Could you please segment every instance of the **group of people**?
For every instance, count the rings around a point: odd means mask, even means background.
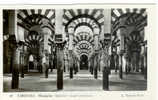
[[[48,71],[49,67],[50,68],[52,72],[52,69],[53,63],[50,62],[48,53],[46,52],[44,52],[42,56],[42,59],[40,60],[36,58],[35,57],[33,54],[30,54],[29,59],[29,65],[28,66],[29,70],[37,70],[42,73],[45,71]]]

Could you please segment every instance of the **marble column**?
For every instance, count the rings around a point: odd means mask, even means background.
[[[147,43],[144,47],[144,79],[147,79]]]
[[[108,39],[111,39],[111,9],[104,9],[103,13],[104,15],[104,30],[103,28],[104,32],[104,37],[103,35],[104,39],[105,40],[110,40],[108,42],[108,46],[110,44],[111,40]],[[108,49],[107,52],[108,50],[108,55],[111,55],[111,47],[109,46],[106,48],[104,49]],[[109,67],[110,69],[110,66],[106,66]],[[103,69],[104,69],[104,68],[103,67]]]
[[[147,45],[147,39],[148,41],[147,34],[149,33],[147,27],[144,27],[144,79],[147,79],[147,48],[148,50]]]
[[[96,26],[93,30],[94,36],[94,40],[95,48],[93,49],[98,50],[99,37],[100,29],[97,27]]]
[[[68,26],[68,30],[69,40],[69,45],[68,50],[73,50],[73,41],[74,33],[74,29],[71,25],[69,28]]]
[[[17,42],[18,40],[17,27],[17,11],[15,10],[9,10],[9,27],[8,25],[9,29],[8,27],[9,31],[9,35],[15,35],[16,39]]]
[[[49,58],[50,50],[50,46],[48,44],[48,38],[50,37],[51,31],[51,30],[47,28],[43,28],[44,34],[44,51],[47,51],[43,53],[47,54],[45,55],[46,59],[46,66],[45,64],[46,69],[45,67],[44,70],[45,78],[48,78],[49,70]]]
[[[22,45],[20,56],[20,63],[21,61],[20,65],[21,69],[20,67],[21,71],[21,78],[24,78],[24,45]]]
[[[13,58],[13,69],[12,69],[12,89],[16,89],[19,88],[19,67],[20,67],[20,51],[19,48],[16,46],[13,49],[14,53],[13,53],[13,57],[15,57]],[[16,44],[17,45],[17,44]]]
[[[19,49],[17,45],[17,43],[19,40],[18,41],[17,26],[17,11],[15,10],[9,10],[9,25],[8,27],[10,38],[13,38],[11,39],[9,44],[13,46],[11,46],[13,54],[12,56],[13,56],[12,74],[11,87],[12,89],[16,89],[19,88],[19,71],[20,57],[20,53]]]
[[[70,73],[70,79],[74,78],[73,77],[73,65],[74,61],[73,63],[73,57],[72,52],[74,51],[70,50],[69,51],[69,66],[70,70],[69,75]]]
[[[91,73],[93,76],[94,67],[94,54],[91,60]]]
[[[124,35],[126,31],[125,27],[121,26],[117,31],[117,36],[119,37],[120,41],[120,46],[118,50],[119,54],[119,76],[121,80],[123,77],[123,61],[124,47]]]
[[[69,51],[69,59],[70,57],[69,61],[70,75],[71,80],[73,77],[73,66],[74,68],[73,63],[74,63],[73,60],[74,62],[73,57],[73,39],[74,29],[71,25],[70,27],[68,27],[69,41],[69,45],[68,49]]]
[[[63,89],[63,63],[64,59],[63,58],[64,54],[63,51],[63,47],[62,43],[57,43],[59,44],[56,44],[57,49],[56,54],[57,52],[57,89],[59,90]],[[58,34],[59,36],[59,34],[63,36],[63,26],[62,24],[63,10],[61,9],[56,9],[55,13],[56,11],[55,18],[55,34]],[[62,41],[63,39],[63,38],[62,36]]]
[[[97,27],[95,27],[93,31],[94,33],[94,41],[95,47],[94,48],[95,52],[94,59],[94,78],[97,79],[97,75],[98,77],[97,73],[98,75],[98,58],[97,60],[98,56],[98,48],[99,50],[98,46],[99,42],[99,37],[100,29]]]
[[[104,15],[104,34],[108,34],[111,33],[111,9],[104,9],[104,13],[103,11]]]

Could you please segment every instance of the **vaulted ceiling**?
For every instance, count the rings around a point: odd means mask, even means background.
[[[80,34],[80,35],[75,36],[73,42],[74,42],[74,46],[76,51],[78,54],[79,55],[85,54],[89,56],[93,51],[94,41],[93,37],[89,35],[84,34]]]

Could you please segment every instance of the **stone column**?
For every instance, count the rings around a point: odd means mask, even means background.
[[[56,47],[57,51],[56,50],[57,55],[57,89],[59,90],[63,89],[63,55],[64,57],[63,50],[63,44],[61,43],[57,43],[56,45],[57,49]],[[63,36],[63,26],[62,24],[63,10],[61,9],[56,9],[55,13],[56,11],[55,18],[55,34],[58,35],[56,34],[60,35],[59,34]],[[63,38],[62,36],[62,41],[63,39]]]
[[[98,77],[98,69],[97,71],[98,67],[98,54],[96,52],[94,59],[94,78],[97,79]]]
[[[57,44],[57,89],[59,90],[63,89],[63,74],[64,64],[64,60],[63,57],[64,59],[63,55],[64,57],[63,49],[63,45],[65,44],[61,43],[59,44]]]
[[[46,62],[45,67],[47,68],[44,68],[45,78],[48,78],[49,70],[49,63],[50,65],[49,61],[50,47],[48,44],[48,38],[50,37],[51,31],[49,28],[43,28],[44,34],[44,51],[47,51],[45,52],[46,56],[45,54]]]
[[[107,48],[106,49],[102,49],[102,54],[101,52],[102,57],[101,58],[103,67],[104,65],[103,70],[103,90],[109,90],[109,76],[110,72],[109,74],[110,70],[110,67],[109,69],[110,64],[109,61],[110,61],[109,57],[111,56],[109,56]]]
[[[20,40],[18,40],[17,27],[17,11],[15,10],[9,10],[9,27],[8,25],[9,35],[10,35],[9,38],[10,38],[9,45],[11,46],[12,50],[13,54],[12,52],[13,56],[12,54],[13,59],[13,63],[12,68],[13,66],[12,71],[12,75],[11,88],[14,89],[20,88],[19,87],[19,64],[20,58],[19,60],[20,56],[20,53],[17,46],[17,42]]]
[[[21,68],[21,78],[24,78],[24,45],[22,45],[22,49],[20,55],[20,56],[21,64],[20,62]]]
[[[44,34],[44,50],[48,50],[48,33],[46,31]]]
[[[74,78],[73,77],[73,61],[72,52],[74,51],[70,50],[69,51],[69,62],[70,74],[70,79]]]
[[[20,51],[18,47],[17,48],[17,43],[16,46],[16,47],[13,48],[14,53],[13,54],[14,59],[13,57],[13,63],[12,76],[12,89],[16,89],[19,88],[19,72],[20,58]]]
[[[144,27],[144,79],[147,79],[147,48],[148,50],[147,45],[147,41],[148,39],[147,34],[149,33],[147,27]]]
[[[125,55],[126,62],[125,69],[125,74],[127,75],[128,74],[128,70],[129,66],[128,67],[129,63],[128,65],[129,62],[127,56],[127,52]]]
[[[66,52],[66,60],[67,58],[66,63],[66,72],[69,72],[69,60],[68,49]]]
[[[94,67],[94,54],[91,60],[91,73],[93,76]]]
[[[74,74],[77,74],[78,69],[77,68],[77,60],[75,56],[74,61]]]
[[[144,76],[144,46],[142,44],[141,48],[140,57],[140,63],[139,61],[140,64],[141,72]]]
[[[109,80],[110,68],[109,59],[110,61],[109,57],[110,53],[111,53],[109,49],[108,51],[109,47],[110,46],[106,47],[106,43],[107,45],[108,43],[106,42],[111,42],[107,40],[109,40],[109,37],[108,37],[111,32],[111,9],[104,9],[104,13],[103,11],[104,15],[104,31],[103,38],[104,42],[103,45],[105,45],[105,47],[104,47],[102,52],[105,52],[106,56],[105,54],[104,57],[105,61],[104,59],[104,65],[102,69],[103,73],[103,90],[109,90]]]
[[[69,45],[68,50],[73,50],[73,40],[74,32],[74,28],[72,27],[68,27],[69,40]]]
[[[24,35],[25,29],[20,26],[17,26],[17,39],[20,45],[20,66],[21,78],[24,78],[24,43],[25,39],[24,41]]]
[[[89,72],[91,72],[91,60],[90,58],[88,64],[89,62]]]
[[[9,31],[10,36],[11,35],[15,35],[16,41],[18,41],[17,27],[17,11],[15,10],[9,10],[9,29],[8,27]]]
[[[69,48],[68,46],[69,54],[69,59],[70,57],[69,62],[70,74],[70,78],[73,78],[73,66],[74,68],[73,64],[74,62],[72,61],[74,61],[72,56],[73,56],[72,52],[73,54],[73,39],[74,29],[71,25],[70,27],[68,27],[69,41]]]
[[[97,76],[98,72],[97,74],[98,68],[98,58],[97,60],[98,52],[97,54],[98,50],[99,38],[100,29],[97,27],[95,27],[93,31],[94,33],[94,37],[95,49],[94,47],[95,51],[94,62],[94,78],[97,79],[97,77],[98,75]]]
[[[144,79],[147,79],[147,43],[144,47]]]
[[[108,67],[104,67],[103,72],[103,90],[109,90],[109,72],[107,68]]]
[[[119,53],[119,76],[121,80],[123,77],[123,67],[122,69],[123,64],[123,60],[124,46],[124,35],[126,31],[125,27],[123,26],[121,26],[117,31],[117,36],[119,37],[120,41],[120,46],[118,51]]]
[[[80,70],[80,63],[78,59],[77,63],[78,69],[78,73]]]
[[[48,50],[46,50],[45,57],[46,61],[45,66],[47,68],[44,68],[45,70],[44,69],[45,73],[44,71],[45,75],[45,78],[48,78],[49,66],[49,55]]]
[[[110,33],[111,31],[111,24],[110,26],[111,22],[111,9],[104,9],[103,14],[104,12],[104,33]]]
[[[94,33],[94,40],[95,48],[93,49],[98,50],[99,37],[100,29],[97,27],[95,27],[93,31]]]

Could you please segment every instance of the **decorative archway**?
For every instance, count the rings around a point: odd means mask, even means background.
[[[28,31],[28,33],[24,35],[26,36],[24,37],[28,47],[35,44],[31,44],[32,42],[32,41],[41,42],[43,42],[38,40],[41,38],[42,38],[44,33],[45,33],[44,30],[48,30],[47,29],[51,31],[51,37],[55,36],[54,35],[54,31],[55,19],[55,10],[53,9],[30,9],[24,10],[20,9],[22,10],[18,10],[18,22],[17,24],[21,27]],[[28,40],[30,41],[31,39],[31,41],[29,44]],[[37,33],[36,35],[33,33]],[[37,38],[37,41],[36,40]]]
[[[43,23],[43,19],[47,20],[49,25],[52,27],[54,27],[55,21],[55,10],[51,9],[46,9],[48,10],[42,9],[29,9],[25,10],[19,10],[18,13],[18,25],[24,28],[25,29],[30,30],[31,27],[37,25],[42,25]]]
[[[117,29],[120,27],[124,27],[129,26],[127,27],[131,26],[135,26],[135,29],[141,31],[142,31],[142,30],[147,24],[147,13],[145,8],[137,9],[138,8],[131,9],[133,8],[129,9],[131,8],[123,8],[125,9],[121,8],[123,9],[112,9],[111,19],[112,25],[112,33],[115,34]]]
[[[120,66],[122,66],[123,70],[127,72],[128,68],[127,66],[131,66],[132,65],[128,63],[132,60],[134,68],[137,70],[139,70],[134,66],[138,66],[139,65],[135,63],[138,63],[140,55],[139,55],[138,51],[140,51],[141,46],[140,46],[144,39],[143,39],[145,34],[144,29],[147,25],[147,12],[145,8],[125,8],[119,9],[115,8],[117,9],[112,9],[111,18],[112,26],[111,31],[112,29],[112,52],[115,52],[120,55],[123,54],[123,57],[120,56],[119,61],[120,59]],[[137,51],[132,53],[131,51]],[[129,56],[130,55],[132,56]]]
[[[63,20],[63,24],[65,27],[65,31],[68,32],[68,28],[71,27],[75,28],[74,29],[74,31],[80,26],[84,25],[90,27],[93,31],[94,27],[98,27],[100,30],[101,32],[101,27],[104,23],[104,18],[102,17],[104,17],[102,13],[103,9],[65,9],[64,11]]]
[[[104,20],[103,9],[64,9],[63,22],[64,27],[65,25],[65,31],[67,35],[68,37],[69,35],[69,41],[73,42],[73,46],[72,46],[70,42],[69,42],[71,46],[70,47],[74,47],[75,49],[75,54],[77,54],[80,60],[80,56],[83,54],[86,54],[88,58],[92,55],[94,46],[94,41],[98,41],[93,39],[97,39],[96,36],[100,34],[102,30],[104,24]]]
[[[112,25],[112,30],[111,28],[113,36],[112,41],[112,45],[113,49],[116,49],[115,52],[120,45],[120,41],[121,42],[119,38],[116,34],[117,34],[117,30],[121,28],[124,28],[124,30],[128,30],[124,35],[126,36],[124,37],[129,37],[131,32],[135,31],[139,31],[141,34],[141,31],[144,35],[144,27],[147,26],[147,13],[145,8],[139,9],[133,8],[135,9],[126,8],[122,9],[124,8],[120,9],[112,9],[111,19]]]
[[[44,45],[49,44],[48,43],[49,36],[50,37],[54,37],[54,33],[55,33],[54,29],[55,21],[55,10],[53,9],[24,9],[26,10],[21,9],[19,10],[18,11],[18,16],[17,14],[18,22],[18,27],[22,27],[26,32],[24,34],[24,38],[26,49],[29,55],[29,53],[32,53],[36,57],[38,61],[41,59],[43,51],[44,51],[45,47]],[[50,35],[46,38],[45,34],[49,34]],[[46,43],[45,39],[46,40],[48,41]],[[29,56],[28,54],[27,56]],[[45,41],[45,44],[44,43]]]

